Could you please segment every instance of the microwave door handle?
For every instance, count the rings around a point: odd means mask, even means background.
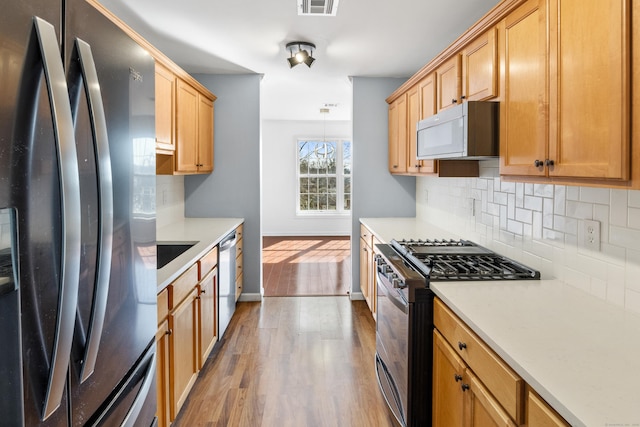
[[[87,332],[84,355],[81,366],[80,381],[84,382],[94,371],[102,334],[107,305],[112,257],[112,242],[114,209],[113,204],[113,182],[106,121],[103,102],[95,64],[90,45],[82,40],[75,38],[75,48],[86,95],[89,115],[93,138],[98,185],[99,222],[98,241],[98,252],[97,256],[94,294]],[[73,102],[77,109],[78,102]],[[71,98],[77,98],[77,94]]]
[[[35,59],[32,55],[39,55],[43,70],[48,93],[53,124],[53,131],[59,165],[59,174],[61,205],[61,225],[62,229],[61,246],[61,270],[57,306],[57,313],[50,364],[41,415],[42,420],[47,419],[60,405],[65,388],[73,338],[76,308],[77,307],[81,244],[81,231],[78,219],[81,213],[80,202],[79,176],[74,132],[67,85],[56,34],[53,26],[40,18],[34,17],[33,28],[29,41],[26,61]],[[37,80],[26,78],[21,82],[18,113],[29,117],[30,112],[34,114],[40,75],[35,76]]]

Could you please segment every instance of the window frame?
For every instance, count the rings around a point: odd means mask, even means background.
[[[352,190],[353,186],[352,178],[353,174],[353,144],[352,139],[348,137],[328,138],[297,138],[295,144],[295,151],[296,183],[295,212],[296,216],[307,217],[317,216],[320,217],[326,217],[330,216],[337,217],[351,216],[352,212],[352,200],[353,194]],[[300,184],[301,178],[312,176],[309,174],[301,174],[300,169],[300,144],[303,142],[319,142],[336,143],[337,150],[336,159],[336,171],[335,175],[336,181],[336,210],[300,210]],[[349,143],[351,152],[350,173],[345,175],[344,170],[344,142]],[[347,176],[350,180],[351,191],[349,192],[350,200],[350,206],[348,210],[344,209],[344,199],[345,195],[344,186],[344,182]],[[331,175],[322,175],[326,177]]]

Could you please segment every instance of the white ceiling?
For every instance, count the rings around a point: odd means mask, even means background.
[[[351,91],[350,76],[408,78],[446,47],[495,5],[500,0],[340,0],[336,16],[298,16],[296,0],[124,0],[101,0],[104,5],[189,73],[238,74],[256,73],[263,75],[261,86],[261,114],[263,119],[290,120],[324,119],[318,110],[326,104],[337,104],[326,118],[332,120],[351,120]],[[289,55],[285,48],[286,43],[297,40],[312,42],[317,48],[314,55],[317,59],[311,68],[303,64],[291,69],[286,59]]]

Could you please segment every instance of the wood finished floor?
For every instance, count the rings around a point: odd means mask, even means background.
[[[360,427],[390,427],[395,425],[377,385],[374,367],[375,341],[375,325],[365,301],[352,301],[347,296],[335,297],[265,297],[262,302],[240,302],[224,337],[205,365],[173,427],[220,427],[224,426],[255,427],[335,427],[339,426]]]
[[[263,239],[263,284],[265,296],[338,295],[347,295],[351,286],[350,236],[322,237],[264,237]]]

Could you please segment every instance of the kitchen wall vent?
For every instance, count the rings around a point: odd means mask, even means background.
[[[298,6],[298,15],[317,16],[336,16],[339,0],[297,0]]]

